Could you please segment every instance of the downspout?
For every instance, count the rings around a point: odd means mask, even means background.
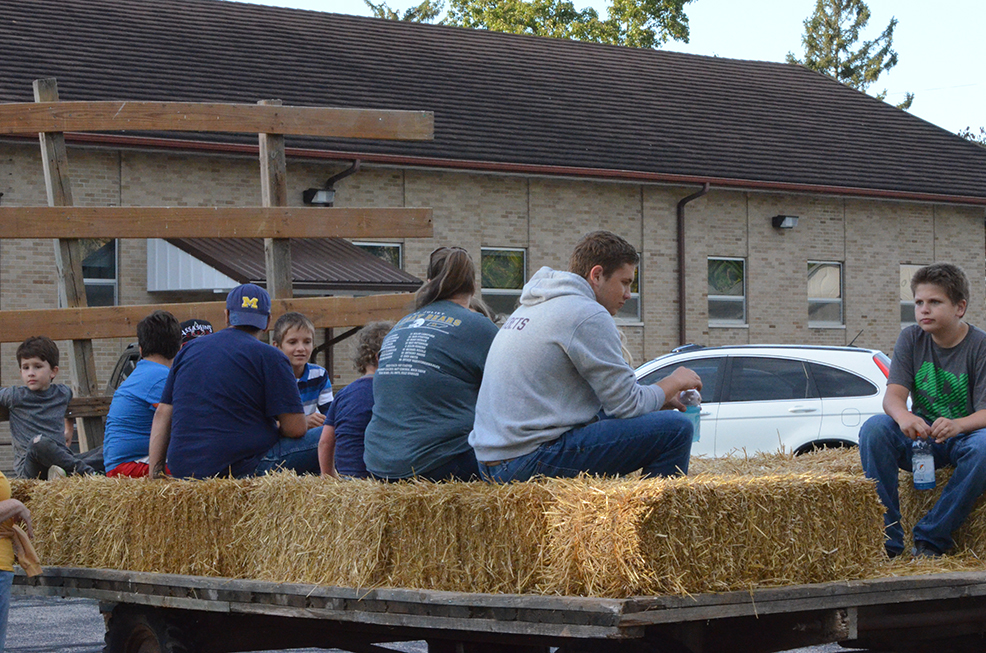
[[[685,344],[686,324],[685,273],[686,268],[685,257],[685,205],[690,202],[703,196],[709,192],[710,184],[706,181],[701,190],[680,200],[677,205],[677,251],[679,267],[678,284],[679,335],[679,346]]]

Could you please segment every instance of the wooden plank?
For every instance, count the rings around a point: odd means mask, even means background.
[[[282,207],[288,205],[286,160],[284,135],[279,133],[259,133],[259,148],[262,206],[267,207]],[[293,287],[290,240],[286,238],[265,238],[264,246],[267,289],[272,298],[289,298],[293,296]],[[280,100],[272,99],[258,102],[264,106],[278,106],[282,104]]]
[[[207,319],[218,329],[225,325],[225,301],[84,308],[0,311],[0,342],[20,342],[33,335],[43,334],[55,340],[123,338],[135,338],[137,323],[154,310],[166,310],[172,313],[181,321],[194,318]],[[272,315],[274,319],[285,312],[296,311],[305,313],[318,328],[328,328],[361,326],[371,321],[400,319],[410,311],[413,300],[413,295],[404,293],[372,295],[358,298],[342,297],[295,298],[272,301]]]
[[[71,206],[73,202],[71,192],[67,153],[63,134],[56,130],[39,130],[39,135],[49,206]],[[80,242],[76,239],[58,239],[55,246],[55,262],[58,273],[59,295],[63,305],[70,308],[87,306],[82,267],[82,251]],[[71,379],[77,396],[92,396],[99,394],[92,343],[85,339],[73,339],[72,352]],[[100,418],[88,417],[80,421],[81,432],[79,440],[80,451],[84,452],[101,445],[103,440],[103,422]],[[56,79],[34,80],[34,96],[37,103],[57,103],[58,91]]]
[[[101,396],[79,397],[74,397],[69,403],[66,413],[66,418],[99,417],[106,417],[111,403],[112,396]]]
[[[189,132],[270,133],[340,138],[358,138],[400,140],[432,140],[434,132],[434,116],[432,112],[418,111],[207,103],[116,101],[60,102],[51,99],[30,103],[0,104],[0,134],[109,131],[178,131]]]
[[[432,209],[421,208],[203,207],[81,207],[61,206],[39,207],[16,207],[2,206],[0,210],[0,239],[85,238],[314,238],[341,237],[356,239],[371,238],[426,238],[432,236]]]

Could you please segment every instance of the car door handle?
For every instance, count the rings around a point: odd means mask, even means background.
[[[797,406],[790,408],[788,412],[793,413],[808,413],[817,412],[817,409],[812,407]]]
[[[712,415],[712,412],[710,411],[701,411],[700,414],[701,417],[706,417]]]

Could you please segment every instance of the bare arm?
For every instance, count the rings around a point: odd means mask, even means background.
[[[149,478],[163,478],[168,447],[170,442],[170,435],[172,420],[173,406],[169,404],[159,403],[153,419],[149,446]]]
[[[279,432],[281,436],[295,439],[303,437],[308,429],[306,417],[303,413],[284,413],[277,416],[279,427]]]
[[[316,410],[313,414],[307,415],[306,419],[306,423],[308,428],[314,428],[319,426],[323,426],[325,417],[325,415],[321,413]]]
[[[334,466],[335,431],[334,426],[328,424],[324,426],[318,445],[318,454],[321,476],[329,475],[334,477],[338,476]]]
[[[64,435],[66,447],[71,448],[72,442],[74,435],[74,421],[68,418],[65,418]]]
[[[883,403],[884,410],[898,425],[903,433],[913,440],[919,437],[926,438],[931,434],[931,428],[924,420],[907,409],[907,400],[910,392],[906,387],[898,384],[888,384]]]
[[[34,537],[30,511],[21,501],[14,499],[8,499],[0,502],[0,522],[4,522],[12,518],[16,521],[22,522],[25,526],[25,530],[30,538]]]
[[[694,371],[684,367],[678,367],[669,375],[656,383],[664,392],[666,401],[664,408],[672,408],[683,411],[685,408],[678,399],[679,394],[685,390],[692,389],[701,390],[702,386],[701,378]]]

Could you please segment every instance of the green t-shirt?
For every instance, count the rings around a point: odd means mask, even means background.
[[[952,419],[962,418],[986,407],[986,333],[970,324],[968,335],[957,345],[949,349],[943,348],[934,343],[931,335],[926,333],[917,324],[902,330],[895,345],[888,382],[906,387],[911,392],[912,412],[931,422],[940,417]]]

